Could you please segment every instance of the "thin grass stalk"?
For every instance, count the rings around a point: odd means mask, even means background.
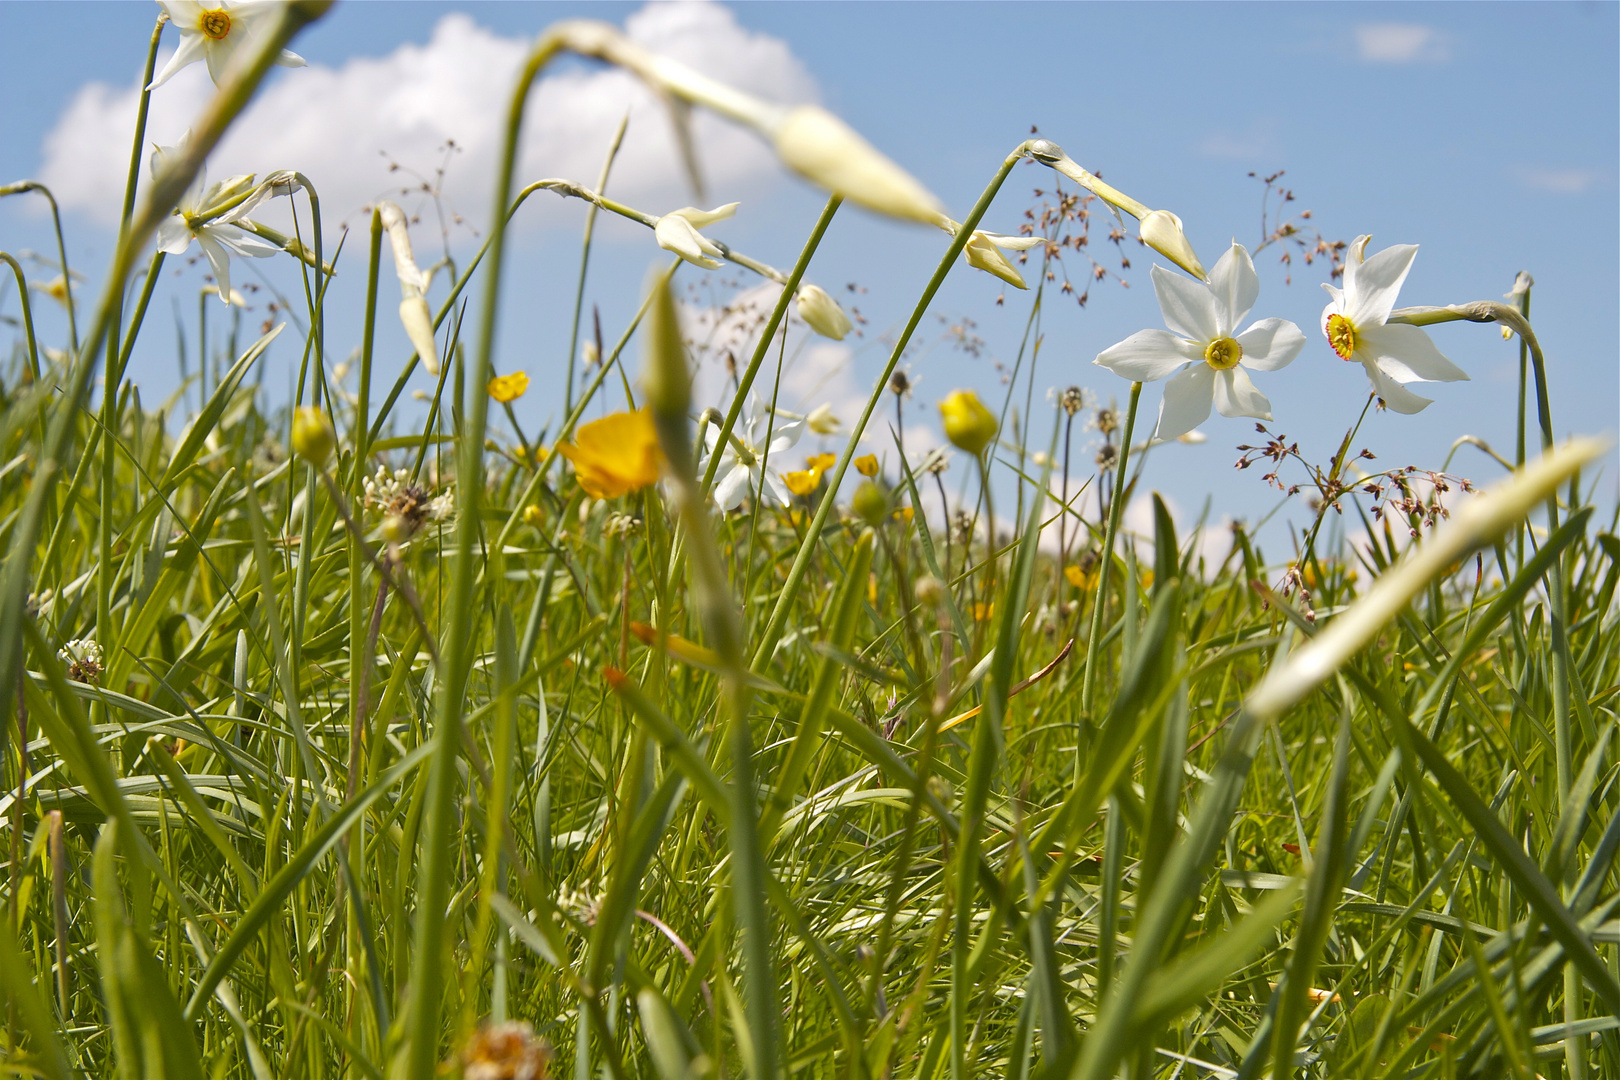
[[[27,282],[23,270],[15,258],[7,252],[0,251],[0,260],[11,267],[18,286],[25,341],[28,349],[28,371],[33,381],[37,383],[42,377]]]
[[[123,291],[122,274],[115,290],[109,294],[113,307],[107,339],[100,424],[106,434],[101,448],[100,507],[98,527],[98,556],[96,628],[106,647],[113,647],[114,638],[110,612],[112,591],[116,569],[112,557],[113,520],[117,491],[114,481],[115,448],[113,444],[118,432],[117,402],[122,373],[120,350]],[[156,53],[168,15],[164,13],[158,16],[152,32],[143,71],[129,165],[120,218],[119,247],[127,246],[139,179]]]
[[[1098,575],[1082,681],[1081,705],[1083,714],[1089,717],[1092,709],[1096,660],[1101,647],[1102,629],[1114,549],[1126,494],[1126,473],[1142,386],[1141,382],[1133,382],[1123,432],[1109,509],[1109,515],[1097,570]],[[1080,758],[1076,757],[1076,780],[1079,776]]]
[[[1026,140],[1007,156],[956,233],[902,331],[859,419],[853,427],[847,444],[826,484],[828,492],[837,492],[858,448],[859,441],[878,406],[904,351],[933,298],[956,263],[968,241],[1013,168],[1025,155],[1030,143]],[[811,521],[754,652],[749,668],[757,672],[768,663],[784,630],[788,615],[835,500],[823,499]]]
[[[770,317],[760,333],[755,349],[740,379],[715,443],[716,451],[711,455],[702,477],[701,490],[705,497],[711,490],[722,456],[720,449],[727,445],[761,366],[806,270],[834,216],[842,203],[842,198],[835,194],[830,196],[788,276]],[[837,491],[835,481],[828,491]]]
[[[69,355],[76,355],[79,349],[76,316],[76,307],[72,290],[72,274],[67,261],[65,240],[59,207],[53,193],[43,184],[37,181],[28,180],[0,186],[0,196],[33,192],[43,195],[50,205],[57,245],[60,268],[64,285],[63,301],[67,314],[69,326]]]
[[[567,364],[567,380],[565,390],[565,413],[572,411],[577,356],[579,345],[578,336],[595,222],[599,207],[592,202],[587,209],[582,241],[578,279],[572,316]],[[620,149],[629,119],[628,110],[617,127],[594,189],[597,193],[604,194],[614,161]]]

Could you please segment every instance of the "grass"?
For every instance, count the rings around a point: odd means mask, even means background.
[[[1620,682],[1620,544],[1584,495],[1577,471],[1590,446],[1550,454],[1431,530],[1423,507],[1386,510],[1365,546],[1271,559],[1240,529],[1218,564],[1159,507],[1153,536],[1115,535],[1118,519],[1063,506],[1020,435],[992,445],[1000,529],[951,539],[919,499],[924,476],[889,475],[890,502],[868,525],[837,500],[859,429],[822,486],[790,507],[715,513],[694,456],[686,361],[663,276],[574,409],[611,392],[636,337],[670,481],[613,499],[591,500],[562,468],[488,428],[486,393],[506,214],[437,312],[448,346],[428,422],[408,430],[372,380],[381,232],[373,226],[359,394],[339,390],[321,331],[326,252],[305,259],[299,401],[271,405],[260,384],[265,340],[226,358],[182,435],[121,382],[152,289],[122,299],[147,231],[168,212],[131,205],[109,285],[75,352],[53,362],[24,327],[0,400],[0,528],[6,543],[3,925],[4,1071],[24,1076],[327,1077],[524,1075],[536,1051],[516,1020],[551,1048],[550,1073],[595,1076],[1049,1077],[1620,1075],[1614,726]],[[454,492],[454,512],[387,526],[364,492],[379,463],[430,495]],[[322,407],[338,433],[334,456],[314,462],[289,453],[292,404]],[[832,198],[741,380],[771,375],[768,347],[840,199]],[[214,140],[295,26],[296,7],[252,68],[221,89]],[[1025,144],[1000,169],[916,305],[915,325]],[[472,349],[449,314],[465,286],[487,306]],[[1523,324],[1546,446],[1552,434],[1544,367]],[[91,370],[108,356],[118,391],[91,402]],[[1076,586],[1062,569],[1087,550],[1104,560]],[[1114,507],[1139,485],[1122,454]],[[1040,544],[1065,513],[1069,553]],[[567,35],[542,39],[530,77],[561,47]]]

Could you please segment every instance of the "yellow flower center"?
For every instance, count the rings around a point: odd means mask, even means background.
[[[1342,360],[1350,360],[1357,347],[1357,336],[1354,324],[1342,314],[1329,315],[1326,326],[1326,334],[1332,348]]]
[[[1205,360],[1215,370],[1227,370],[1237,366],[1243,355],[1242,346],[1232,337],[1221,337],[1210,342],[1205,351]]]
[[[215,40],[222,40],[229,35],[232,25],[231,15],[223,9],[211,9],[202,12],[199,22],[199,29],[209,38]]]

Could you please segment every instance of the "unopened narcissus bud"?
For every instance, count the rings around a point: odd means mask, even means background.
[[[792,169],[821,186],[867,208],[894,217],[937,225],[943,217],[941,202],[911,176],[878,151],[839,118],[819,106],[801,105],[788,110],[770,132],[779,157]]]
[[[841,340],[852,330],[852,323],[839,304],[824,289],[812,284],[806,284],[801,286],[796,296],[797,308],[800,316],[816,333],[834,340]]]
[[[973,267],[990,273],[1019,289],[1027,289],[1027,285],[1018,269],[1004,254],[1004,250],[1027,250],[1045,241],[1041,236],[1001,236],[975,230],[963,250],[964,258]]]
[[[402,294],[399,315],[407,335],[423,366],[430,375],[437,376],[440,371],[432,317],[425,295],[430,277],[417,267],[409,239],[406,219],[402,210],[395,203],[385,200],[377,203],[377,214],[388,232]]]
[[[995,437],[998,427],[996,419],[972,390],[955,390],[939,405],[946,437],[957,447],[973,455],[979,455]]]
[[[677,255],[684,260],[706,269],[718,269],[722,264],[719,260],[723,253],[715,243],[702,236],[700,229],[733,216],[739,203],[733,202],[709,211],[684,206],[659,218],[654,228],[655,239],[659,246]]]
[[[1147,245],[1202,281],[1208,281],[1208,275],[1186,237],[1179,217],[1170,211],[1154,210],[1141,219],[1139,229],[1141,238]]]
[[[813,433],[823,435],[832,435],[837,433],[841,425],[841,421],[833,415],[830,404],[823,404],[818,406],[809,413],[806,418],[806,423]]]
[[[320,408],[307,406],[297,408],[292,419],[291,444],[295,453],[317,467],[323,465],[329,457],[335,444],[335,434],[325,413]]]
[[[851,507],[857,515],[868,524],[875,527],[882,524],[887,514],[889,501],[881,486],[869,480],[860,484],[852,496]]]

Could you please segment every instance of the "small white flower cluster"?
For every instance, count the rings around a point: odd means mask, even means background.
[[[406,542],[429,523],[449,519],[454,513],[453,491],[446,490],[430,498],[426,488],[412,479],[410,470],[401,468],[391,471],[380,465],[373,477],[367,479],[364,486],[364,503],[382,516],[382,533],[391,543],[400,544]]]
[[[98,681],[104,670],[103,651],[97,642],[92,639],[74,639],[67,642],[57,655],[59,660],[68,666],[67,674],[69,678],[79,682],[92,684]]]

